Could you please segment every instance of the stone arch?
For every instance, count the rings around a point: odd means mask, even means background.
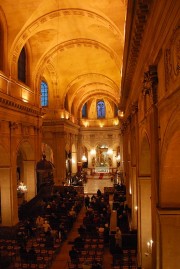
[[[21,183],[23,180],[24,185],[28,186],[27,187],[27,192],[25,195],[24,199],[28,201],[32,199],[35,195],[37,190],[36,187],[36,183],[35,169],[36,165],[35,160],[35,154],[34,149],[29,140],[21,140],[19,144],[16,151],[16,170],[17,172],[17,167],[19,167],[21,175],[20,178],[20,182],[17,181],[17,183]]]

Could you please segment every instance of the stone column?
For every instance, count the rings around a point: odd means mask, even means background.
[[[132,179],[132,218],[131,229],[133,230],[137,230],[137,212],[138,208],[137,203],[137,186],[136,171],[136,167],[131,167],[132,171],[131,173]]]
[[[0,177],[1,197],[1,210],[2,226],[13,226],[17,224],[18,222],[18,215],[17,196],[17,186],[15,185],[13,186],[11,179],[11,168],[9,167],[1,167],[0,170]],[[15,181],[14,181],[15,183],[17,182]]]
[[[31,200],[34,196],[35,198],[36,192],[36,184],[35,167],[35,161],[23,161],[24,169],[24,183],[27,187],[27,191],[26,196],[27,201]]]
[[[138,259],[140,263],[142,268],[149,269],[153,268],[152,267],[152,250],[148,247],[147,243],[152,239],[152,227],[151,222],[152,224],[151,209],[151,179],[150,177],[142,178],[144,177],[139,177],[139,190],[138,209],[139,207],[138,214],[138,226],[140,230],[139,229],[138,238]]]
[[[63,132],[57,132],[59,133],[55,133],[55,142],[57,146],[56,147],[55,158],[56,164],[55,162],[56,174],[56,184],[62,184],[62,180],[63,182],[66,176],[66,164],[65,147],[65,133]]]
[[[72,152],[72,160],[71,158],[72,166],[72,174],[75,174],[77,171],[77,152]]]
[[[167,269],[170,268],[179,268],[180,260],[179,250],[180,230],[179,226],[180,222],[180,210],[178,209],[159,209],[158,212],[160,224],[160,237],[161,243],[160,241],[161,246],[160,251],[161,263],[159,268]]]

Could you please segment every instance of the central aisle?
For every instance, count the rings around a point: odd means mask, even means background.
[[[81,224],[82,224],[84,216],[85,216],[86,209],[83,205],[83,207],[80,211],[74,224],[71,231],[69,233],[67,239],[63,243],[59,253],[56,257],[52,264],[51,269],[68,269],[68,261],[70,261],[69,255],[69,251],[72,247],[71,241],[72,242],[78,235],[78,229]],[[89,194],[96,193],[99,188],[103,193],[104,191],[104,187],[109,187],[113,186],[113,183],[109,180],[111,179],[101,179],[103,180],[97,179],[92,179],[88,178],[88,180],[85,186],[84,185],[85,193],[85,194]],[[108,269],[112,268],[112,256],[109,250],[109,246],[106,246],[104,251],[103,264],[103,269]]]
[[[84,206],[79,213],[75,222],[73,225],[72,230],[69,232],[68,237],[66,240],[67,241],[64,241],[60,250],[60,252],[56,257],[52,264],[51,269],[67,269],[68,267],[69,255],[69,251],[72,247],[72,244],[70,244],[78,235],[78,229],[80,225],[83,221],[83,219],[86,210]]]

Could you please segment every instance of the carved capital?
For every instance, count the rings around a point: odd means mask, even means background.
[[[157,88],[158,80],[157,71],[157,67],[153,65],[151,65],[150,67],[149,65],[149,70],[146,72],[144,74],[143,88],[142,92],[144,96],[147,95],[149,95],[151,97],[152,101],[153,104],[157,103]]]
[[[17,129],[18,129],[18,123],[14,122],[9,122],[9,125],[10,129],[14,130]]]

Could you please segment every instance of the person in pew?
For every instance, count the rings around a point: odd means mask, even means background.
[[[43,227],[44,222],[44,218],[39,215],[40,216],[37,216],[36,220],[35,224],[36,223],[37,230],[39,230],[40,231]]]
[[[54,239],[50,231],[48,231],[45,236],[45,245],[46,249],[53,249],[54,243]]]
[[[91,263],[88,261],[84,261],[83,265],[82,263],[82,268],[85,269],[91,269],[92,267]]]
[[[49,232],[50,230],[51,232],[51,227],[47,220],[45,220],[43,226],[44,232],[45,234]]]
[[[92,265],[91,269],[102,269],[102,265],[97,261],[95,259]]]
[[[26,249],[22,244],[19,250],[19,253],[21,261],[23,262],[27,262],[28,256],[28,254]]]
[[[28,263],[36,263],[37,261],[37,255],[33,246],[32,246],[28,253],[27,252],[27,257]]]

